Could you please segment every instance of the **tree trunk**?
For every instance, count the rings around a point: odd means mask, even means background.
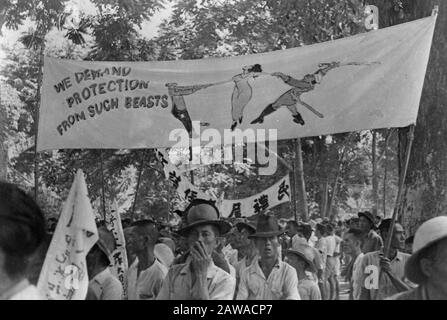
[[[321,191],[321,197],[320,210],[320,214],[322,218],[326,216],[327,207],[328,201],[328,189],[329,183],[327,179],[325,179],[322,184],[320,189]]]
[[[376,158],[377,152],[377,132],[374,130],[372,130],[372,182],[373,202],[372,213],[376,216],[378,212],[378,183],[377,164],[377,156]]]
[[[307,221],[308,219],[307,201],[307,197],[304,178],[304,174],[302,153],[301,140],[299,137],[294,143],[295,148],[294,149],[296,158],[295,161],[296,165],[295,168],[295,188],[297,196],[298,203],[297,204],[297,209],[303,221]]]
[[[6,113],[2,105],[0,105],[0,180],[2,180],[6,181],[7,179],[8,154],[8,151],[6,145],[6,136],[7,124]]]
[[[447,139],[447,115],[445,111],[447,107],[447,59],[446,51],[447,41],[447,1],[433,0],[408,0],[403,2],[407,17],[398,23],[430,16],[434,5],[439,5],[439,11],[421,99],[406,182],[406,188],[403,201],[402,214],[399,219],[409,234],[414,234],[418,226],[424,221],[432,217],[444,214],[447,210]],[[407,142],[405,130],[399,136],[400,140],[399,159],[404,159],[405,146]],[[382,11],[378,3],[380,18],[389,13]],[[391,25],[393,20],[385,17],[384,21],[389,20]],[[376,1],[368,1],[372,4]],[[401,162],[399,168],[403,167]]]

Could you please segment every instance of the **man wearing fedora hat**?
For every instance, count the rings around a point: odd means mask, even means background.
[[[376,224],[376,220],[373,214],[368,211],[358,213],[359,222],[358,223],[359,229],[363,231],[364,236],[363,237],[362,248],[362,252],[365,254],[369,252],[379,251],[383,246],[383,242],[381,237],[373,230]]]
[[[97,300],[123,300],[123,288],[121,283],[110,271],[109,266],[112,262],[111,258],[111,254],[114,250],[116,245],[113,234],[107,230],[105,226],[98,227],[98,234],[99,238],[97,242],[88,253],[86,258],[88,275],[90,280],[89,285],[90,296],[92,300],[94,295]]]
[[[321,300],[321,294],[318,286],[316,282],[309,278],[306,272],[314,273],[316,272],[316,268],[314,264],[314,252],[312,248],[306,244],[300,244],[293,248],[286,251],[286,257],[289,264],[295,268],[299,280],[298,284],[298,288],[300,296],[302,300]]]
[[[440,216],[431,219],[422,224],[416,232],[413,245],[413,252],[406,264],[405,269],[405,274],[408,279],[413,282],[419,284],[417,288],[392,296],[390,300],[447,300],[447,216]]]
[[[190,254],[185,263],[171,266],[165,279],[157,300],[231,300],[234,294],[236,282],[235,278],[225,271],[217,266],[213,263],[212,254],[219,243],[219,237],[223,235],[229,231],[231,227],[228,223],[219,219],[219,211],[213,203],[202,199],[195,199],[190,204],[186,210],[186,225],[177,232],[186,238],[188,242]]]
[[[245,271],[241,278],[237,295],[237,300],[300,300],[298,289],[298,280],[296,272],[294,268],[279,258],[279,236],[285,232],[280,229],[276,218],[271,215],[261,214],[258,218],[256,232],[249,237],[254,239],[258,253],[258,257]]]

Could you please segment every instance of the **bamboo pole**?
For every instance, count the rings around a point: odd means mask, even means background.
[[[298,204],[297,205],[297,209],[299,208],[300,213],[303,220],[307,222],[308,218],[307,201],[304,177],[303,161],[302,156],[302,152],[301,139],[299,138],[294,140],[294,145],[296,161],[296,165],[295,180],[297,195]]]
[[[408,135],[408,139],[405,157],[404,167],[401,173],[400,182],[398,192],[396,199],[392,218],[384,248],[384,255],[388,257],[389,254],[392,237],[395,224],[397,218],[402,197],[405,179],[407,172],[409,161],[412,146],[414,138],[415,125],[411,125],[409,129]]]
[[[106,219],[106,213],[105,194],[105,183],[104,178],[103,159],[103,151],[101,148],[99,152],[100,154],[100,161],[101,179],[101,187],[102,193],[101,197],[103,210],[103,216],[104,222]]]
[[[135,210],[137,199],[139,189],[141,180],[142,173],[144,168],[144,161],[147,149],[145,149],[141,158],[140,165],[138,172],[137,184],[136,186],[134,200],[132,208],[130,220],[133,222]]]

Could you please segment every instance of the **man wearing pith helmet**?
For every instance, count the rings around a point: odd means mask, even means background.
[[[231,226],[226,222],[219,219],[219,211],[213,203],[202,199],[197,199],[192,201],[185,211],[186,215],[186,225],[177,232],[187,239],[190,253],[185,263],[171,266],[165,279],[159,294],[156,300],[231,300],[234,294],[236,282],[235,278],[225,271],[214,264],[212,258],[212,253],[219,243],[219,238],[230,230]]]
[[[391,297],[392,300],[447,300],[447,216],[440,216],[431,219],[422,224],[416,232],[413,244],[413,252],[406,264],[405,269],[405,274],[408,279],[413,282],[419,284],[417,288]]]
[[[300,300],[300,296],[298,290],[298,280],[296,272],[294,268],[279,258],[279,236],[284,233],[279,226],[277,220],[274,216],[262,214],[258,218],[256,232],[248,237],[253,238],[258,252],[258,256],[254,261],[245,271],[240,280],[237,296],[237,300]]]

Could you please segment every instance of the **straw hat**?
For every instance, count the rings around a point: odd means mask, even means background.
[[[316,272],[316,268],[314,262],[314,253],[313,249],[309,245],[301,244],[300,245],[291,249],[286,250],[286,254],[294,254],[298,256],[302,259],[309,265],[308,270],[314,273]]]
[[[359,212],[358,215],[359,219],[362,216],[369,220],[374,227],[376,224],[375,218],[373,214],[372,213],[368,211],[363,211],[365,212]]]
[[[421,270],[419,262],[420,254],[423,250],[440,241],[447,238],[447,216],[438,216],[423,223],[416,232],[415,235],[413,245],[413,253],[405,265],[405,274],[408,279],[413,282],[419,284],[423,283],[425,281],[426,277]]]

